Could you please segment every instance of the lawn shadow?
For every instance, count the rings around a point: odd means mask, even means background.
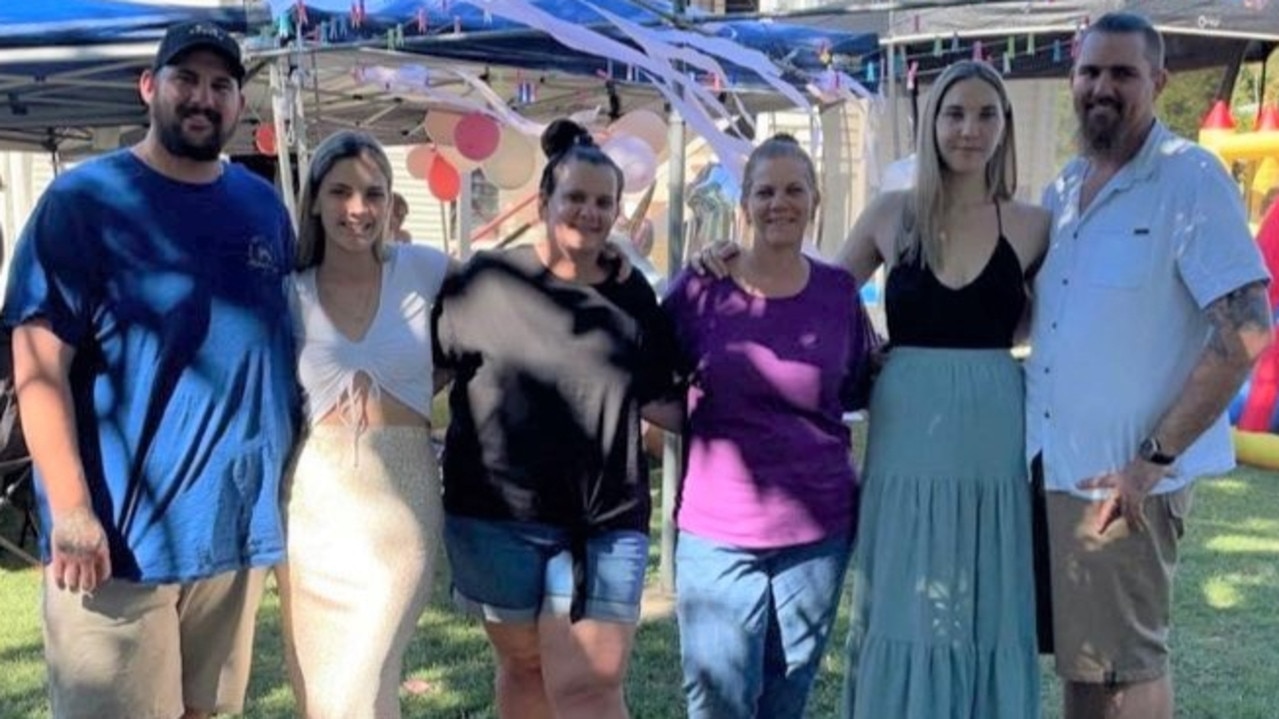
[[[0,653],[0,667],[5,667],[4,676],[0,678],[0,696],[2,700],[4,719],[42,719],[48,716],[49,706],[45,683],[42,641],[37,637],[36,641],[7,646]]]

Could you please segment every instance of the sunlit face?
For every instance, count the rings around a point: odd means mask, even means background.
[[[232,136],[244,105],[244,100],[238,83],[222,57],[207,50],[195,50],[188,53],[175,64],[166,66],[155,72],[144,72],[140,84],[141,94],[149,109],[150,119],[156,130],[158,139],[167,152],[177,157],[204,162],[216,160]]]
[[[749,183],[749,191],[745,201],[746,216],[753,228],[755,242],[775,246],[800,246],[817,204],[816,192],[810,181],[808,166],[801,158],[790,156],[778,156],[761,159],[754,165]]]
[[[572,254],[586,254],[600,252],[620,211],[618,204],[618,177],[610,166],[575,160],[568,160],[556,170],[557,180],[554,191],[542,199],[540,213],[547,226],[548,237],[562,251]]]
[[[947,89],[940,103],[935,123],[935,133],[938,152],[945,168],[954,174],[965,174],[984,171],[1003,139],[1005,131],[1005,113],[999,94],[996,89],[983,79],[972,77],[955,82]]]
[[[376,242],[385,236],[388,227],[390,201],[389,180],[375,161],[363,154],[359,156],[338,160],[320,182],[311,211],[320,217],[326,240],[326,257],[331,257],[333,252],[362,253],[371,251]]]
[[[1085,151],[1104,154],[1116,148],[1125,148],[1144,135],[1154,118],[1154,103],[1166,83],[1166,71],[1152,67],[1146,56],[1145,37],[1140,33],[1116,33],[1094,32],[1085,36],[1070,77],[1073,102]]]

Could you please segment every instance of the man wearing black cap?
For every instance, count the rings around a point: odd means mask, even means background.
[[[195,22],[170,28],[138,86],[152,122],[140,144],[87,162],[60,176],[44,194],[18,242],[2,317],[14,329],[14,364],[22,418],[37,473],[46,567],[42,607],[52,716],[174,719],[240,711],[247,683],[254,624],[265,568],[283,558],[277,491],[295,426],[294,355],[285,286],[294,247],[291,224],[275,190],[242,168],[218,160],[242,113],[245,70],[237,43],[217,25]]]

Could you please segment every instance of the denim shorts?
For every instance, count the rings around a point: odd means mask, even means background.
[[[568,529],[540,523],[481,519],[446,514],[444,526],[444,543],[451,567],[454,598],[463,609],[493,623],[534,623],[542,613],[568,616],[573,594],[573,569]],[[587,539],[585,557],[585,604],[583,618],[631,624],[638,623],[648,551],[648,537],[642,532],[629,530],[599,532]]]

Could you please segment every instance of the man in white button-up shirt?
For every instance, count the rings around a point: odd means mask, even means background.
[[[1050,251],[1036,279],[1031,358],[1027,362],[1027,455],[1045,482],[1056,664],[1063,682],[1066,719],[1172,718],[1173,698],[1167,647],[1171,590],[1178,544],[1194,478],[1231,469],[1233,454],[1224,411],[1271,338],[1271,315],[1266,296],[1267,273],[1247,227],[1238,189],[1215,156],[1172,133],[1154,117],[1154,101],[1166,83],[1162,39],[1144,18],[1113,12],[1085,29],[1070,80],[1083,152],[1045,192],[1045,204],[1054,214]]]

